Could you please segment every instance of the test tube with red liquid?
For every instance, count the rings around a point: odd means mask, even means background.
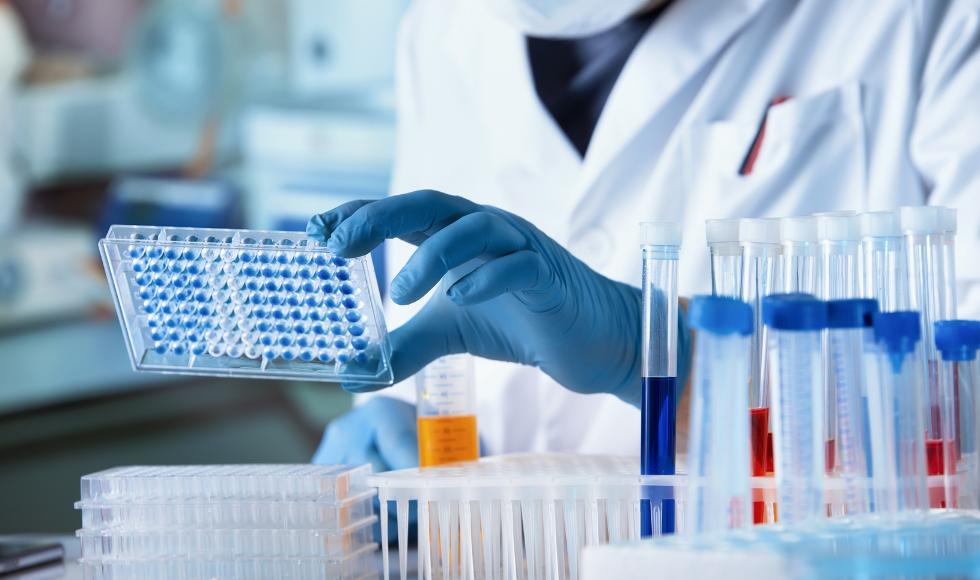
[[[739,241],[743,251],[742,264],[741,299],[753,309],[753,333],[751,338],[747,381],[749,388],[750,421],[752,468],[753,476],[766,476],[766,460],[770,417],[769,407],[768,354],[766,346],[766,332],[762,319],[762,300],[769,295],[777,291],[777,274],[779,266],[780,244],[780,224],[778,219],[741,219],[739,223]],[[760,512],[759,503],[754,507],[758,524]]]
[[[909,309],[920,313],[922,345],[922,363],[924,375],[926,415],[925,419],[927,464],[931,467],[928,475],[942,475],[938,468],[942,463],[942,427],[939,370],[939,363],[934,334],[934,323],[944,319],[946,312],[945,262],[943,254],[945,231],[945,208],[938,206],[910,206],[900,208],[900,223],[905,239],[905,243],[909,300]]]
[[[935,337],[937,349],[940,353],[940,409],[942,437],[938,445],[939,449],[927,454],[929,475],[942,475],[942,488],[930,486],[930,507],[953,509],[976,509],[978,505],[978,476],[976,400],[980,370],[978,363],[977,351],[980,347],[980,321],[950,320],[935,323]]]

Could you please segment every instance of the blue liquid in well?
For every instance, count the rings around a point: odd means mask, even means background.
[[[675,475],[676,396],[676,377],[660,377],[652,378],[644,377],[641,392],[641,474],[646,475]],[[665,534],[674,532],[674,499],[664,499],[661,508],[661,531]],[[652,536],[653,529],[651,518],[651,500],[641,500],[641,537]]]

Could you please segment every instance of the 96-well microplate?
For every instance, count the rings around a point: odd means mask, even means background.
[[[344,258],[330,254],[324,243],[311,240],[304,233],[286,232],[131,226],[112,226],[99,246],[134,368],[139,371],[262,378],[284,378],[392,385],[391,352],[371,257]]]

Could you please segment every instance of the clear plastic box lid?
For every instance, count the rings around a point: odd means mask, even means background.
[[[343,535],[351,529],[373,518],[373,498],[376,492],[372,490],[359,498],[344,505],[337,505],[332,502],[299,501],[226,502],[180,504],[162,503],[139,504],[135,503],[114,504],[85,502],[76,502],[75,507],[81,510],[83,529],[95,531],[109,531],[122,533],[134,531],[227,530],[239,529],[262,530],[314,530],[333,535]]]
[[[123,532],[82,529],[75,532],[81,543],[81,556],[87,559],[123,559],[200,558],[220,559],[229,557],[244,558],[338,558],[350,556],[373,543],[372,525],[378,518],[372,517],[352,527],[342,535],[329,534],[316,530],[254,530],[248,529],[214,530],[138,531]]]
[[[371,257],[347,259],[332,255],[322,242],[311,240],[304,233],[290,232],[151,227],[114,225],[99,244],[109,284],[135,371],[262,378],[280,378],[392,385],[391,350]]]
[[[146,504],[157,503],[188,504],[214,502],[291,502],[303,501],[339,505],[354,499],[373,494],[373,488],[367,484],[365,478],[371,471],[371,464],[359,466],[347,465],[335,466],[300,464],[256,464],[248,465],[133,466],[119,467],[83,476],[81,480],[81,504]]]
[[[82,567],[82,575],[85,580],[118,580],[128,578],[144,580],[243,580],[250,579],[273,580],[360,580],[375,579],[380,576],[375,563],[375,553],[378,549],[378,544],[371,544],[343,559],[299,558],[230,558],[226,559],[180,558],[148,560],[102,559],[81,558],[77,561]]]

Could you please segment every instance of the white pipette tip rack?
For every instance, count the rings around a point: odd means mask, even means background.
[[[82,511],[83,527],[75,533],[81,540],[81,564],[85,579],[104,580],[127,578],[154,579],[244,578],[335,579],[339,580],[377,578],[372,526],[377,520],[372,503],[377,491],[366,483],[371,466],[261,465],[207,465],[197,466],[120,467],[82,477],[80,501],[74,507]]]
[[[371,257],[345,259],[331,254],[324,245],[296,232],[170,228],[113,225],[99,245],[108,279],[134,370],[229,377],[276,378],[392,385],[393,377],[390,365],[391,350]]]
[[[659,500],[676,499],[676,522],[682,525],[684,476],[640,476],[638,457],[586,456],[568,454],[528,455],[493,456],[473,462],[391,472],[368,477],[368,483],[378,487],[381,501],[382,543],[387,546],[387,501],[396,501],[401,578],[406,579],[409,500],[418,500],[419,578],[430,580],[435,578],[576,579],[582,547],[640,538],[641,499],[651,499],[653,534],[658,535],[661,528]],[[388,571],[388,554],[385,548],[383,558],[386,578]]]

